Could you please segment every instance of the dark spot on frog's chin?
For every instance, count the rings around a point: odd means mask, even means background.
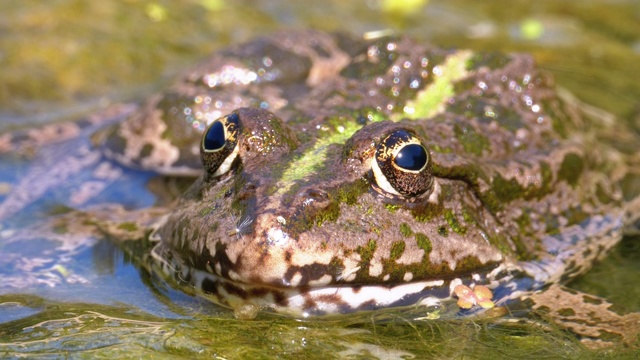
[[[271,290],[264,287],[255,287],[246,289],[230,281],[215,280],[207,278],[205,278],[202,283],[202,288],[203,292],[213,295],[221,295],[218,289],[219,287],[223,288],[225,292],[243,299],[261,298],[265,297]],[[274,291],[274,298],[277,298],[277,291]]]
[[[217,290],[218,282],[211,279],[207,277],[207,278],[203,279],[202,283],[201,284],[202,291],[207,294],[217,294],[218,292]]]
[[[303,306],[303,308],[308,309],[314,309],[318,307],[316,302],[311,298],[310,297],[306,297]]]
[[[274,302],[278,305],[281,306],[288,306],[288,299],[284,293],[279,291],[273,291]]]
[[[361,311],[374,310],[378,308],[377,302],[373,299],[372,299],[362,303],[357,309]]]
[[[300,275],[300,280],[298,286],[306,286],[310,281],[317,280],[328,274],[333,276],[333,272],[331,270],[330,265],[315,263],[301,266],[289,265],[287,271],[283,277],[282,282],[285,283],[289,283],[296,275]]]

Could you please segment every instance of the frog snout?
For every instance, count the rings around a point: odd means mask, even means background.
[[[310,188],[302,190],[298,193],[296,201],[297,205],[302,205],[302,207],[306,207],[323,208],[327,207],[331,202],[331,198],[328,192],[324,190],[315,188]]]

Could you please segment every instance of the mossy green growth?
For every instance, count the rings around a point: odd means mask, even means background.
[[[447,104],[449,98],[455,95],[454,88],[454,82],[466,77],[468,73],[466,69],[467,62],[472,57],[472,52],[468,51],[459,51],[446,58],[443,64],[437,66],[432,70],[434,74],[435,80],[424,89],[416,94],[415,99],[408,101],[404,109],[404,115],[411,119],[421,119],[430,117],[444,110]]]
[[[488,139],[484,136],[476,132],[476,130],[470,125],[463,127],[456,124],[454,127],[454,133],[457,139],[462,145],[465,152],[473,154],[477,156],[482,156],[483,152],[490,149],[490,143]]]
[[[451,209],[447,209],[444,213],[444,217],[450,227],[455,233],[463,235],[467,232],[467,228],[461,224],[458,220],[458,219],[454,213]]]
[[[215,207],[213,206],[207,206],[202,208],[201,208],[200,212],[200,216],[204,216],[208,215],[215,210]]]
[[[334,144],[343,145],[346,141],[352,137],[355,132],[365,125],[349,117],[342,116],[335,119],[329,119],[326,131],[321,132],[319,137],[313,146],[300,155],[288,162],[285,169],[275,169],[280,172],[276,193],[281,194],[289,192],[297,181],[299,181],[311,175],[322,174],[329,174],[329,172],[323,171],[329,152]],[[383,118],[375,113],[369,113],[366,118],[372,121],[377,121]]]
[[[418,245],[418,247],[424,250],[426,255],[430,253],[432,249],[432,245],[430,240],[429,239],[425,234],[421,233],[416,233],[415,236],[416,241]]]
[[[557,176],[560,180],[564,180],[568,183],[573,187],[575,187],[583,172],[585,167],[583,159],[578,155],[574,153],[567,153],[564,158]]]
[[[498,173],[493,176],[493,180],[491,184],[491,190],[479,194],[483,202],[494,214],[503,208],[506,203],[518,199],[524,199],[529,200],[535,198],[541,198],[553,191],[553,174],[550,165],[546,162],[542,161],[539,163],[540,173],[542,180],[538,186],[532,183],[525,188],[515,179],[505,179],[502,175]]]
[[[427,222],[439,217],[442,213],[444,209],[443,205],[440,201],[436,204],[430,203],[423,203],[411,208],[411,213],[415,220],[421,222]]]
[[[407,238],[413,235],[413,232],[409,225],[405,223],[401,223],[403,224],[400,224],[400,233],[406,238]]]
[[[369,273],[369,265],[373,257],[373,255],[377,247],[377,242],[371,238],[365,246],[358,246],[355,251],[359,254],[361,259],[360,263],[361,265],[357,272],[357,278],[360,279],[370,278]]]
[[[448,230],[446,226],[442,225],[443,226],[439,226],[437,230],[438,234],[443,237],[448,237]]]
[[[397,241],[392,244],[391,249],[390,256],[390,260],[394,260],[394,261],[401,257],[404,252],[405,248],[405,242],[403,241]]]
[[[325,208],[319,208],[312,206],[305,206],[290,218],[287,224],[287,229],[290,233],[290,235],[295,236],[314,227],[320,226],[327,221],[336,221],[340,215],[340,204],[346,204],[352,206],[358,206],[357,202],[360,196],[369,190],[369,183],[363,179],[359,179],[352,183],[347,183],[329,192],[330,203]],[[374,232],[376,229],[372,229]]]
[[[119,224],[117,228],[123,230],[125,230],[131,232],[138,230],[138,224],[137,224],[133,222],[124,222],[120,224]]]
[[[509,202],[518,199],[523,198],[524,189],[517,181],[516,179],[506,179],[499,174],[495,174],[493,181],[492,188],[498,199],[503,202]]]
[[[401,208],[402,208],[401,206],[397,204],[385,203],[384,206],[389,212],[394,213]]]

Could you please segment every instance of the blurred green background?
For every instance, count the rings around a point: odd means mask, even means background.
[[[72,0],[0,2],[0,124],[28,121],[41,121],[86,110],[102,102],[138,99],[149,93],[186,67],[226,44],[237,43],[274,30],[312,27],[330,31],[343,31],[358,35],[370,31],[388,29],[442,46],[532,52],[542,66],[555,74],[559,83],[587,102],[627,118],[637,113],[640,96],[640,2],[633,0],[530,1],[414,0],[321,1],[313,2],[291,1],[235,1],[213,0],[151,1],[126,0],[105,2]]]

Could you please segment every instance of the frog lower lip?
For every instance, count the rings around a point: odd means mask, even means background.
[[[254,282],[236,281],[216,275],[211,272],[190,268],[173,257],[173,263],[167,263],[166,258],[154,250],[153,255],[162,266],[182,269],[180,273],[174,273],[174,280],[181,284],[188,280],[189,287],[198,289],[206,296],[233,308],[238,308],[244,304],[252,304],[259,307],[267,307],[296,316],[302,317],[370,310],[393,306],[404,306],[419,303],[426,305],[437,305],[443,300],[451,299],[454,286],[464,283],[472,284],[490,281],[479,273],[457,278],[408,282],[392,285],[369,285],[355,286],[310,284],[304,287],[293,279],[276,286]],[[507,273],[501,265],[486,273],[493,275]]]

